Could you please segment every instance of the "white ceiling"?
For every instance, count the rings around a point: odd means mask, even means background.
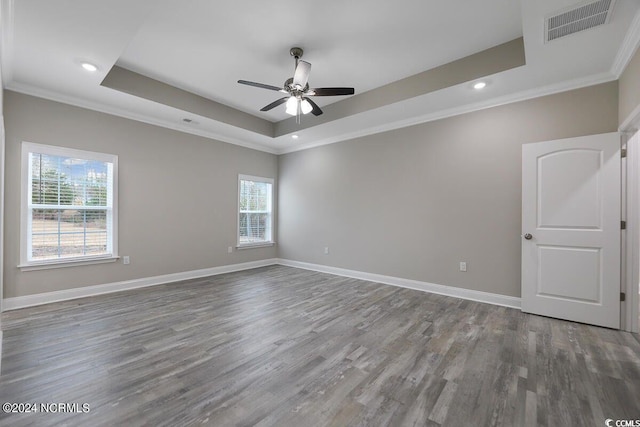
[[[286,119],[283,107],[261,114],[259,109],[283,95],[276,93],[237,85],[238,78],[280,86],[293,74],[294,60],[289,54],[290,47],[299,46],[306,50],[303,59],[312,63],[311,87],[338,86],[355,87],[358,94],[519,37],[522,33],[519,2],[510,0],[452,1],[397,0],[393,2],[368,0],[305,2],[294,0],[267,1],[261,0],[214,2],[207,0],[189,0],[174,3],[157,9],[142,25],[119,59],[119,65],[252,114],[274,121]],[[314,98],[321,106],[341,98]],[[455,17],[454,24],[444,17]]]
[[[578,2],[574,0],[445,0],[364,0],[315,2],[295,0],[260,1],[160,0],[70,0],[56,3],[49,0],[2,0],[2,71],[6,88],[272,152],[285,152],[429,120],[453,114],[618,78],[620,63],[634,51],[640,20],[638,0],[617,0],[610,24],[543,44],[544,16]],[[286,135],[275,139],[100,86],[101,81],[115,64],[273,122],[287,118],[281,107],[265,114],[257,110],[279,97],[278,93],[236,84],[238,78],[280,86],[293,72],[293,59],[288,55],[290,46],[304,47],[304,59],[312,63],[310,86],[353,86],[359,94],[516,38],[524,35],[527,65],[488,77],[491,84],[482,92],[473,91],[466,83],[302,130],[297,141]],[[78,66],[83,59],[99,66],[97,73],[88,73]],[[344,98],[315,98],[321,106]],[[190,126],[181,121],[185,116],[196,120]]]

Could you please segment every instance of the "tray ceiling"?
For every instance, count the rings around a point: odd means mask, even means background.
[[[637,32],[639,2],[632,0],[617,0],[608,24],[544,44],[544,18],[579,2],[562,0],[517,1],[503,0],[435,2],[425,0],[325,2],[302,2],[294,0],[263,1],[251,0],[242,2],[194,0],[175,2],[164,0],[113,1],[79,0],[62,3],[45,0],[2,2],[2,70],[6,88],[267,151],[284,152],[402,126],[488,106],[615,79],[620,56],[629,55],[629,38]],[[311,86],[354,86],[356,97],[314,98],[325,111],[320,121],[306,115],[299,126],[279,108],[264,114],[258,109],[280,97],[277,93],[236,84],[239,78],[280,86],[293,73],[293,62],[288,49],[293,46],[304,47],[304,59],[312,64]],[[491,72],[483,78],[490,84],[480,92],[472,90],[471,81],[453,81],[430,92],[401,85],[419,75],[521,37],[527,64]],[[216,119],[215,115],[109,87],[102,83],[114,66],[223,106],[233,117],[229,120]],[[98,72],[88,73],[78,65],[84,60],[98,65]],[[375,108],[353,109],[368,99],[375,98]],[[242,124],[256,122],[255,129]]]

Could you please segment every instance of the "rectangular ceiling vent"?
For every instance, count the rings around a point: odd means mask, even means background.
[[[613,8],[615,0],[598,0],[579,4],[555,13],[551,16],[548,16],[545,21],[545,43],[554,40],[588,29],[605,24],[609,21]]]

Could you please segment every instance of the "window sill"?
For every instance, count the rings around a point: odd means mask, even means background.
[[[109,263],[113,263],[121,258],[117,256],[112,256],[108,257],[102,257],[78,259],[60,260],[36,262],[18,265],[18,268],[22,271],[29,271],[60,268],[80,266],[87,265]]]
[[[270,247],[275,245],[275,242],[265,242],[261,243],[251,243],[239,245],[235,246],[237,250],[252,249],[257,248]]]

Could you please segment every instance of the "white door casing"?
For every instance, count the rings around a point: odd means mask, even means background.
[[[622,264],[626,269],[623,279],[626,283],[626,288],[622,287],[626,292],[626,302],[621,305],[622,317],[622,328],[627,331],[636,333],[640,332],[639,315],[640,256],[640,132],[634,131],[625,134],[627,140],[626,145],[627,154],[626,163],[626,202],[624,198],[625,193],[623,189],[623,209],[626,209],[626,218],[627,224],[626,231],[623,235],[623,245]],[[623,160],[623,179],[625,176],[625,164]]]
[[[620,242],[621,200],[620,137],[618,133],[596,135],[528,144],[523,144],[522,161],[522,311],[547,316],[613,328],[620,328]]]

